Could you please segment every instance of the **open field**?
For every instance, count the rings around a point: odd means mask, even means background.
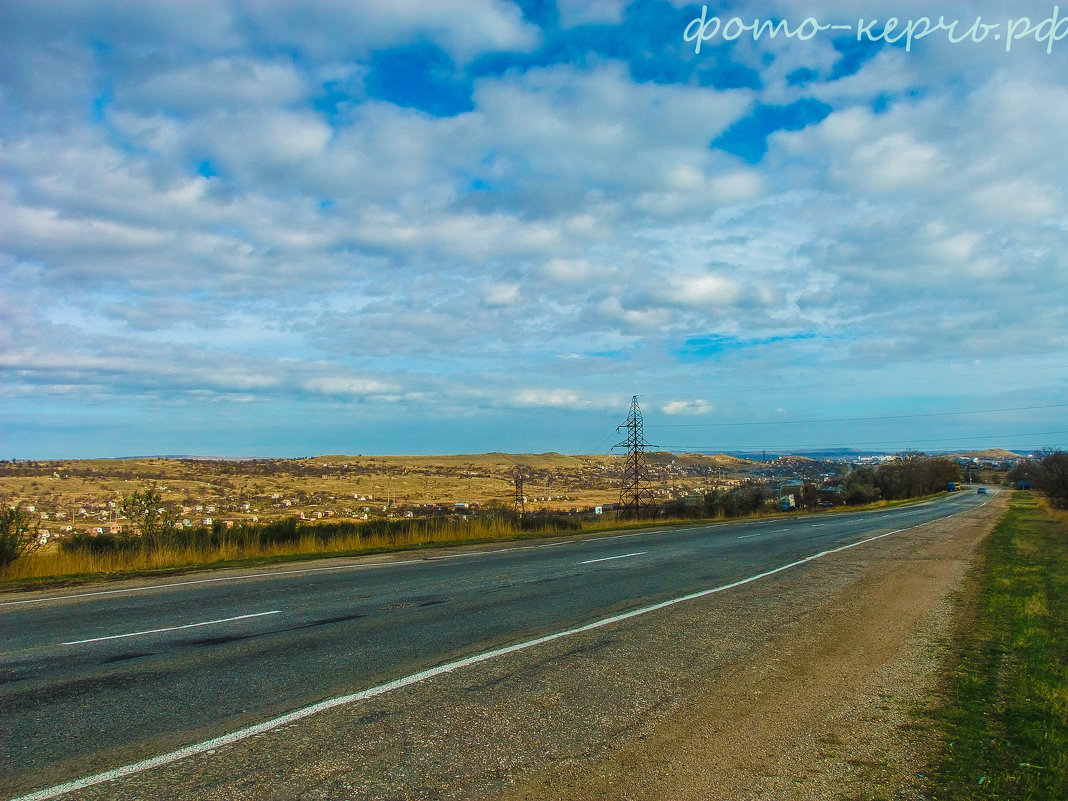
[[[355,519],[460,511],[465,507],[514,508],[516,471],[524,475],[525,512],[580,512],[619,501],[622,458],[610,456],[567,456],[549,453],[532,455],[493,454],[442,456],[359,457],[331,456],[302,459],[211,460],[183,458],[159,458],[0,463],[0,503],[24,507],[52,535],[117,531],[128,526],[122,515],[123,498],[143,488],[154,487],[185,526],[210,526],[214,521],[236,524],[300,517],[310,520]],[[783,459],[763,464],[724,456],[658,454],[649,454],[649,486],[655,497],[662,499],[734,486],[750,478],[766,478],[777,474],[813,478],[829,468],[824,464],[805,459]]]
[[[304,459],[213,460],[178,458],[155,458],[3,463],[0,467],[0,503],[31,503],[50,520],[79,527],[115,520],[123,497],[143,486],[158,486],[167,502],[181,505],[192,518],[265,519],[294,515],[351,516],[398,507],[513,504],[515,471],[523,471],[529,510],[569,511],[618,501],[621,458],[609,456],[571,456],[549,453],[532,455],[491,454],[475,455],[371,457],[327,456]],[[680,456],[654,453],[648,458],[653,489],[662,492],[690,492],[731,484],[767,470],[767,466],[726,456]],[[814,461],[796,460],[801,469]]]

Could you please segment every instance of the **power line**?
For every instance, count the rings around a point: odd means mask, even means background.
[[[829,389],[847,387],[877,386],[888,384],[900,385],[900,378],[884,378],[884,379],[817,384],[807,383],[792,385],[749,386],[733,389],[725,387],[717,389],[717,395],[748,395],[755,392],[776,392],[800,389]],[[941,376],[955,380],[966,378],[1022,374],[1030,375],[1036,372],[1062,371],[1066,369],[1065,364],[1053,364],[1051,365],[1031,365],[1008,369],[960,373]],[[656,398],[678,398],[677,393],[643,393],[642,397],[647,399]]]
[[[1057,436],[1068,435],[1068,430],[1060,431],[1035,432],[989,435],[970,437],[950,437],[934,439],[911,439],[867,441],[814,446],[769,446],[765,444],[757,445],[730,445],[725,447],[730,450],[758,451],[762,449],[775,450],[830,450],[863,446],[883,445],[881,446],[899,445],[906,446],[918,444],[947,443],[987,440],[1002,440],[1011,438]],[[674,444],[660,446],[665,450],[676,453],[680,452],[723,451],[723,447],[715,447]]]
[[[949,417],[967,415],[1001,413],[1019,411],[1044,410],[1058,408],[1068,408],[1068,404],[1051,404],[1045,405],[992,409],[906,414],[900,415],[864,416],[833,418],[767,421],[661,424],[650,426],[650,428],[675,428],[726,427],[801,424],[812,424],[909,419],[937,417]]]

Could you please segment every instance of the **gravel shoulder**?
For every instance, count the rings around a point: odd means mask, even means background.
[[[916,714],[936,687],[953,622],[952,596],[961,590],[973,552],[1008,503],[1004,492],[982,507],[823,558],[747,585],[549,643],[299,721],[289,726],[131,777],[71,793],[69,799],[507,799],[828,799],[923,798],[923,774],[934,736]]]
[[[797,606],[797,616],[765,628],[743,659],[731,661],[660,720],[652,721],[639,736],[613,748],[578,771],[553,769],[516,785],[501,798],[634,799],[924,799],[925,771],[938,741],[921,712],[932,702],[953,626],[952,599],[962,588],[973,551],[1007,506],[1008,492],[986,506],[950,520],[929,524],[903,537],[873,543],[861,554],[847,552],[816,568],[807,588],[792,578],[790,587],[780,587]],[[754,606],[767,587],[747,591]]]

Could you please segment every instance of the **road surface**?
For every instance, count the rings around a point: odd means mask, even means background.
[[[987,500],[972,493],[955,493],[920,505],[851,514],[824,514],[557,540],[521,545],[499,545],[221,574],[205,574],[162,581],[90,586],[74,590],[0,595],[0,717],[1,797],[14,797],[58,786],[231,734],[296,711],[314,712],[313,706],[401,680],[401,686],[440,666],[463,669],[462,660],[695,594],[721,589],[832,550],[957,514]]]

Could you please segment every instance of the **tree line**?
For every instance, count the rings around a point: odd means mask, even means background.
[[[1029,484],[1043,492],[1054,506],[1061,508],[1068,508],[1068,452],[1050,449],[1043,452],[1036,458],[1020,462],[1008,475],[1008,480],[1016,485]]]
[[[885,500],[899,500],[925,496],[945,490],[947,483],[961,481],[961,470],[954,460],[944,457],[932,457],[921,452],[911,451],[898,455],[896,460],[875,467],[865,466],[853,470],[842,481],[842,499],[846,505],[859,505]],[[755,481],[730,490],[714,490],[704,494],[698,504],[687,499],[671,501],[658,508],[668,516],[683,517],[734,518],[755,514],[772,501],[778,501],[773,486]],[[818,504],[819,490],[815,485],[806,484],[801,488],[792,489],[793,494],[801,493],[797,506],[812,508]]]
[[[851,505],[870,503],[882,500],[900,500],[934,494],[945,489],[948,483],[961,481],[961,470],[955,461],[946,457],[933,457],[917,451],[910,451],[899,455],[895,461],[887,462],[876,467],[866,466],[855,469],[846,476],[842,483],[844,502]]]

